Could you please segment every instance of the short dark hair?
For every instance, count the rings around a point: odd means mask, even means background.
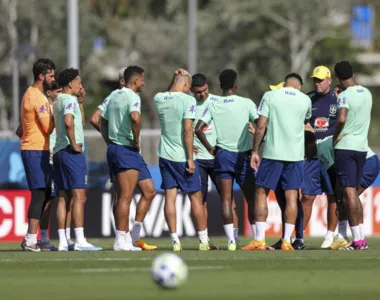
[[[129,82],[133,76],[138,75],[142,75],[144,73],[144,69],[136,65],[132,66],[130,66],[125,69],[124,72],[124,80],[127,82]]]
[[[208,83],[207,79],[205,75],[200,73],[198,73],[192,76],[192,87],[201,87],[207,84]]]
[[[60,89],[60,87],[56,81],[53,81],[53,83],[52,81],[46,90],[46,91],[50,90],[48,91],[53,91],[59,89]]]
[[[237,72],[231,69],[226,69],[222,71],[219,76],[221,90],[222,89],[224,90],[233,88],[237,79]]]
[[[58,84],[62,87],[68,86],[70,82],[72,82],[78,75],[79,77],[79,70],[77,69],[72,68],[68,68],[63,70],[58,74],[57,79]]]
[[[353,72],[352,65],[347,61],[339,61],[341,62],[336,63],[334,68],[336,77],[340,79],[345,80],[350,78],[353,76]]]
[[[49,59],[41,58],[43,59],[38,59],[33,65],[33,74],[35,82],[37,80],[40,74],[46,75],[49,71],[55,70],[55,65],[53,61]]]
[[[305,144],[310,144],[316,142],[316,136],[313,132],[306,130],[305,131]]]
[[[286,83],[287,79],[292,78],[294,78],[298,80],[301,84],[302,85],[303,85],[303,81],[301,76],[297,73],[291,73],[287,75],[286,76],[284,81],[285,81]]]

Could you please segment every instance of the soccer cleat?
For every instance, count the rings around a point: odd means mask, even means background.
[[[208,244],[200,242],[199,245],[199,251],[207,251],[211,250],[209,244],[207,243]]]
[[[216,245],[209,241],[209,244],[210,250],[220,250],[219,246]]]
[[[26,242],[24,246],[24,251],[38,252],[42,251],[41,250],[37,243],[35,244],[29,245],[28,246]]]
[[[103,248],[95,246],[89,243],[85,240],[81,243],[75,243],[74,247],[74,251],[98,251],[103,250]]]
[[[45,242],[41,243],[43,242],[38,243],[39,247],[40,247],[41,251],[47,252],[52,251],[58,251],[58,248],[51,244],[50,241],[46,241],[48,242]]]
[[[292,246],[295,251],[296,250],[303,250],[305,248],[305,244],[303,240],[297,239],[292,243]]]
[[[331,248],[331,246],[334,242],[333,240],[329,239],[324,239],[324,240],[321,246],[322,249],[327,249]]]
[[[333,243],[331,244],[330,249],[333,250],[341,250],[349,245],[349,242],[345,239],[339,236],[335,238]]]
[[[178,241],[178,243],[174,241],[173,243],[172,241],[172,251],[174,252],[178,252],[182,251],[182,248],[180,243]]]
[[[156,250],[157,248],[157,246],[153,245],[149,245],[145,243],[142,239],[139,239],[135,241],[134,245],[142,249],[142,250],[149,251]]]
[[[237,249],[236,244],[236,243],[231,241],[228,245],[228,250],[231,251],[236,251],[236,247]]]
[[[340,250],[347,251],[354,251],[365,250],[362,247],[364,246],[362,240],[358,241],[354,242],[356,241],[354,241],[350,243],[350,244]]]
[[[262,250],[267,250],[266,244],[265,240],[260,241],[254,240],[253,240],[246,246],[241,248],[241,250],[246,251],[255,250],[264,251]]]
[[[294,250],[291,243],[288,241],[282,241],[281,250],[284,251],[292,251]]]
[[[66,244],[59,244],[58,249],[58,251],[69,251],[69,246]]]
[[[362,242],[362,249],[360,250],[368,250],[368,245],[365,239],[364,239],[360,242]]]
[[[26,241],[24,238],[21,244],[22,251],[23,250],[25,250]]]
[[[279,240],[274,244],[270,247],[273,248],[275,250],[280,250],[281,248],[282,243],[282,239]]]

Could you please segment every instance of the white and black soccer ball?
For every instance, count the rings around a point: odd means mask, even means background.
[[[172,253],[165,253],[157,256],[153,261],[151,272],[152,278],[157,285],[163,288],[172,289],[178,287],[186,281],[188,276],[188,268],[186,264],[181,257]]]

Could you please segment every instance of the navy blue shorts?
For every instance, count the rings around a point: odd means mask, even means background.
[[[147,165],[145,161],[141,155],[140,156],[141,163],[139,176],[138,180],[139,182],[148,179],[152,179],[151,174]],[[110,174],[110,182],[113,183],[113,176],[114,176],[111,171]]]
[[[377,177],[379,173],[380,169],[380,161],[377,155],[374,155],[366,159],[363,170],[363,174],[360,181],[360,185],[365,188],[369,187],[373,184]]]
[[[363,176],[363,170],[366,159],[366,152],[362,152],[349,150],[334,149],[335,159],[335,164],[337,172],[337,175],[339,179],[339,183],[341,188],[350,187],[359,188],[362,176]]]
[[[217,148],[216,152],[215,161],[215,171],[218,178],[227,179],[235,179],[237,184],[241,185],[247,180],[249,180],[253,173],[253,170],[250,166],[250,151],[244,152],[233,152],[223,149]]]
[[[260,164],[259,169],[256,175],[256,185],[273,190],[276,190],[278,183],[280,183],[283,190],[292,190],[301,188],[303,184],[304,170],[304,161],[291,162],[283,161],[279,161],[268,159],[263,158]]]
[[[198,164],[200,173],[201,186],[201,190],[204,203],[205,202],[207,201],[208,187],[209,180],[207,179],[210,177],[215,187],[219,194],[220,194],[220,188],[219,181],[216,176],[215,167],[214,163],[215,163],[214,159],[204,160],[199,159],[197,160]]]
[[[304,165],[304,183],[302,189],[302,194],[309,195],[321,195],[323,192],[327,195],[331,195],[334,193],[332,185],[330,181],[330,178],[327,171],[323,165],[319,160],[320,159],[314,158],[316,159],[309,159],[305,160]]]
[[[180,189],[184,193],[196,192],[201,190],[200,181],[200,172],[198,164],[196,160],[194,161],[196,166],[194,174],[189,174],[186,170],[187,166],[188,167],[186,162],[175,162],[159,157],[159,166],[162,179],[161,189],[169,189],[176,188]]]
[[[50,176],[49,185],[50,193],[50,197],[58,197],[58,190],[57,186],[55,182],[54,173],[54,168],[53,164],[49,164],[50,168]]]
[[[111,174],[116,175],[120,173],[128,170],[133,169],[140,171],[141,168],[142,158],[140,154],[136,148],[115,144],[109,144],[107,151],[107,160],[109,168]]]
[[[50,152],[47,150],[40,151],[36,150],[22,150],[21,155],[24,167],[29,190],[44,189],[48,188],[48,184],[50,175],[50,166],[49,162]]]
[[[85,189],[87,188],[87,168],[86,161],[85,157],[83,153],[74,152],[70,147],[68,147],[59,151],[53,155],[54,171],[54,177],[56,185],[58,188],[58,190],[62,190]]]

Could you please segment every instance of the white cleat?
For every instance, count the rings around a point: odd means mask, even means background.
[[[68,251],[69,250],[69,246],[66,244],[59,244],[58,249],[58,251]]]
[[[333,243],[334,241],[330,239],[325,239],[322,244],[321,247],[323,249],[329,249]]]
[[[74,247],[74,251],[99,251],[103,250],[103,248],[95,246],[91,244],[86,241],[82,242],[84,243],[75,243]]]
[[[141,251],[143,250],[139,247],[136,247],[130,244],[121,244],[115,243],[113,247],[113,250],[116,251]]]

